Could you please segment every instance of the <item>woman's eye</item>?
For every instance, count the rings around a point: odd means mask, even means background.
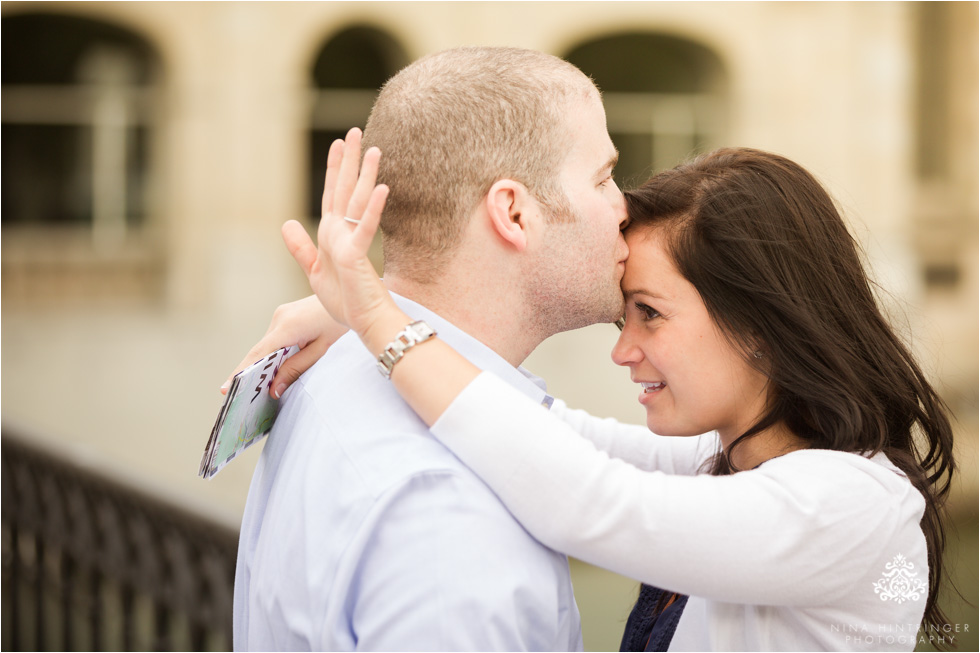
[[[635,306],[640,312],[644,320],[651,320],[655,318],[660,316],[660,313],[656,310],[644,304],[640,303],[636,303]]]

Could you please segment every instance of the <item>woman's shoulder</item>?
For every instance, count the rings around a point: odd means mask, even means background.
[[[772,459],[764,463],[755,471],[779,479],[780,483],[795,487],[807,493],[819,493],[849,502],[859,498],[868,506],[868,500],[877,500],[876,509],[880,510],[887,509],[888,505],[921,511],[925,501],[904,473],[881,452],[870,456],[856,453],[822,449],[807,449],[792,452]]]
[[[838,472],[879,479],[885,482],[903,485],[910,483],[905,474],[882,452],[872,455],[834,450],[813,448],[797,450],[773,458],[761,464],[757,469],[762,470],[786,472],[808,470],[815,474],[830,470]]]

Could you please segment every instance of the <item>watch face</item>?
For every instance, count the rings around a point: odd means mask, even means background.
[[[425,321],[416,321],[406,326],[385,349],[378,357],[378,368],[382,375],[389,379],[394,366],[402,357],[406,351],[415,345],[425,341],[437,334]]]
[[[425,321],[416,321],[408,326],[407,329],[414,333],[416,337],[416,342],[421,342],[437,334]]]

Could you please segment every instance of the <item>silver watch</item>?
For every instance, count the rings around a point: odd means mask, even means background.
[[[408,325],[386,347],[379,356],[377,364],[380,372],[389,381],[394,366],[403,356],[405,352],[414,346],[427,340],[436,335],[436,331],[423,321],[417,321]]]

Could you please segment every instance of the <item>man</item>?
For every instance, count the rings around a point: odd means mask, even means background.
[[[287,393],[253,478],[242,526],[235,592],[235,648],[302,650],[581,650],[581,632],[566,559],[530,537],[484,484],[432,437],[422,421],[401,401],[353,334],[342,337]],[[517,367],[540,342],[554,333],[619,318],[624,308],[619,285],[627,252],[620,230],[626,220],[623,199],[611,176],[617,153],[608,136],[599,93],[590,80],[570,64],[538,52],[502,48],[460,48],[425,57],[393,76],[380,93],[364,133],[365,144],[382,150],[380,180],[391,189],[383,217],[386,283],[405,312],[426,322],[476,366],[493,371],[541,404],[551,405],[542,383]]]

